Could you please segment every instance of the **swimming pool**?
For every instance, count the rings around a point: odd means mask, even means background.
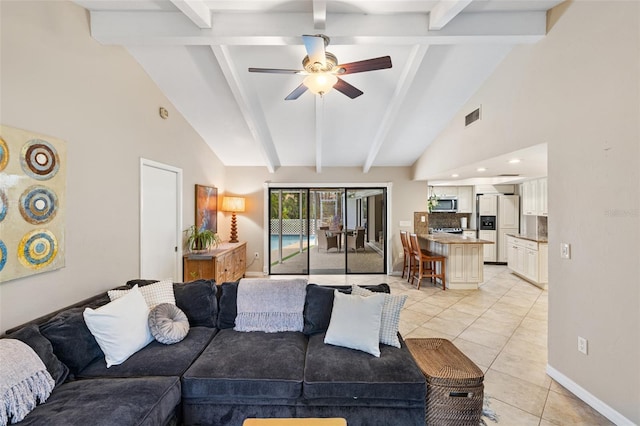
[[[300,235],[282,235],[282,239],[283,247],[294,244],[298,244],[300,240]],[[270,246],[272,249],[279,247],[279,236],[273,233],[270,237]],[[312,246],[315,242],[315,237],[313,234],[309,239]],[[307,239],[303,239],[303,243],[305,243]]]

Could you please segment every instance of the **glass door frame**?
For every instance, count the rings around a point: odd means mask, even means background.
[[[270,193],[272,189],[305,189],[311,191],[314,189],[332,189],[348,191],[353,189],[376,188],[381,188],[385,189],[385,220],[383,246],[384,254],[384,273],[390,275],[392,271],[392,253],[389,252],[393,246],[391,243],[392,227],[392,205],[390,201],[393,199],[392,194],[392,182],[386,182],[329,183],[304,183],[264,182],[264,225],[263,229],[264,239],[264,259],[263,271],[266,276],[270,271],[270,214]],[[349,273],[354,275],[367,273]],[[309,275],[309,271],[307,274],[302,273],[297,275]],[[309,256],[307,253],[307,261],[309,261]],[[347,274],[346,267],[344,273]],[[307,220],[311,219],[307,216]]]

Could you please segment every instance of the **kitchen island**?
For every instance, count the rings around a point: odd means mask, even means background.
[[[494,244],[493,242],[468,236],[446,233],[436,233],[434,234],[424,234],[418,235],[421,247],[432,252],[443,255],[446,259],[445,263],[446,273],[446,287],[450,289],[463,290],[477,289],[479,283],[483,282],[483,246],[486,244]]]

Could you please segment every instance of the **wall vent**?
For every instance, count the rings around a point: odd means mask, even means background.
[[[516,173],[505,173],[503,174],[499,174],[498,177],[519,177],[520,175]]]
[[[475,122],[481,119],[481,106],[476,109],[467,115],[465,117],[465,127],[470,125]]]

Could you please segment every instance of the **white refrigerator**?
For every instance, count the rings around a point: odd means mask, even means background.
[[[488,194],[477,195],[477,212],[478,238],[494,242],[494,244],[484,246],[484,261],[494,263],[507,263],[508,249],[506,242],[506,238],[507,234],[519,234],[519,205],[520,197],[516,195]]]

